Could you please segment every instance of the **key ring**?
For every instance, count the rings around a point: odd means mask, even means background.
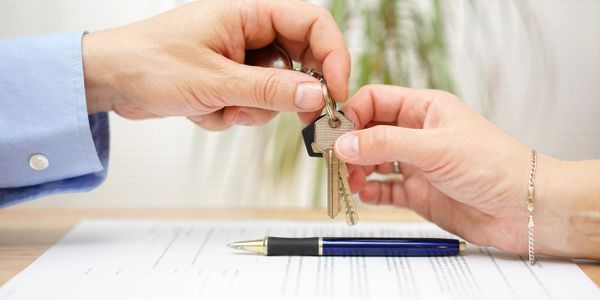
[[[335,100],[334,100],[329,96],[327,87],[324,81],[324,79],[321,83],[323,98],[325,102],[325,107],[328,115],[330,119],[329,122],[330,127],[335,128],[339,126],[341,122],[340,121],[337,117],[335,113],[337,110],[336,104],[337,104]]]
[[[337,128],[339,126],[340,122],[336,115],[337,107],[337,102],[329,96],[328,89],[323,75],[311,68],[305,67],[301,67],[300,71],[319,80],[321,84],[323,98],[325,105],[326,111],[330,119],[329,125],[333,128]]]

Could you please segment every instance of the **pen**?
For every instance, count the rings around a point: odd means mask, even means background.
[[[432,238],[384,238],[370,237],[366,238],[326,237],[292,238],[267,237],[263,239],[230,243],[228,247],[264,255],[283,255],[288,256],[292,255],[309,256],[449,256],[464,253],[466,246],[465,242],[454,239]]]

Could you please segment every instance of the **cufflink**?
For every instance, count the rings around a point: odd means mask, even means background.
[[[47,169],[49,165],[49,161],[47,157],[45,155],[41,154],[35,154],[30,157],[29,162],[29,166],[33,169],[37,171],[41,171]]]

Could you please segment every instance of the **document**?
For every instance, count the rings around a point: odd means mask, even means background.
[[[226,247],[227,243],[243,240],[259,239],[268,236],[294,237],[329,236],[398,237],[454,237],[448,233],[429,223],[375,223],[361,222],[356,228],[337,222],[236,221],[90,220],[82,222],[26,269],[0,288],[0,299],[261,299],[470,299],[600,299],[600,290],[573,262],[542,258],[535,267],[529,266],[526,256],[509,254],[490,248],[467,245],[467,254],[450,257],[330,257],[266,256],[237,252]]]

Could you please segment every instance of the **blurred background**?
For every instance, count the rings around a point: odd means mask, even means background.
[[[314,1],[330,8],[346,36],[353,60],[352,91],[367,83],[382,83],[449,90],[457,94],[467,103],[516,138],[542,152],[564,159],[600,159],[600,1],[594,0],[390,0],[348,1]],[[283,114],[268,125],[258,128],[239,127],[220,133],[202,131],[184,119],[173,118],[141,121],[127,121],[113,114],[111,118],[111,154],[109,176],[105,184],[91,193],[50,197],[23,204],[32,207],[70,206],[76,207],[320,207],[324,205],[324,170],[320,160],[308,158],[300,141],[301,124],[294,114]],[[93,31],[125,24],[155,15],[188,1],[160,0],[0,0],[0,38],[63,31],[83,30]]]

